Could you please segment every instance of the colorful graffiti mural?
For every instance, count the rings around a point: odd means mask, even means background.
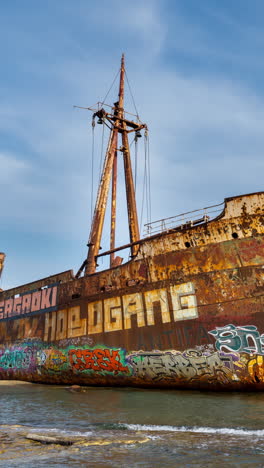
[[[170,383],[198,385],[205,383],[222,385],[238,383],[257,383],[264,382],[264,358],[259,355],[250,356],[249,354],[232,352],[228,353],[216,351],[200,352],[196,350],[190,349],[183,352],[168,351],[164,352],[148,353],[139,352],[128,355],[127,360],[133,369],[132,375],[146,382],[164,383],[165,382]]]
[[[216,340],[215,346],[217,350],[222,351],[229,351],[242,352],[252,354],[257,354],[264,355],[264,334],[260,335],[260,334],[256,326],[251,325],[243,326],[235,326],[231,324],[222,327],[216,327],[216,329],[208,332],[213,335]]]
[[[36,360],[37,365],[40,369],[42,367],[49,371],[53,371],[58,372],[67,369],[68,365],[67,364],[67,356],[61,351],[57,349],[52,348],[48,348],[41,351],[37,353]]]
[[[69,361],[70,365],[74,370],[81,371],[91,370],[95,372],[109,372],[115,374],[121,373],[130,374],[130,370],[125,363],[125,352],[121,350],[117,349],[99,349],[77,349],[73,348],[68,351]]]
[[[6,348],[0,350],[0,369],[29,369],[34,366],[35,358],[35,349],[29,346],[24,347],[19,345],[18,347]]]
[[[157,350],[149,352],[139,351],[127,353],[125,349],[110,347],[103,345],[92,346],[86,345],[77,345],[79,338],[75,339],[76,343],[64,347],[53,344],[46,345],[44,342],[35,340],[7,347],[0,347],[0,379],[8,376],[25,375],[29,373],[38,380],[46,381],[48,376],[53,377],[67,380],[69,375],[80,376],[83,382],[98,384],[97,376],[101,378],[100,382],[107,385],[107,379],[113,377],[120,378],[119,383],[123,382],[134,385],[147,384],[155,386],[161,384],[174,386],[181,385],[190,386],[208,384],[219,384],[254,383],[264,383],[264,352],[262,347],[263,337],[254,326],[235,326],[231,324],[224,327],[218,327],[208,333],[216,338],[215,349],[211,343],[200,345],[193,349],[188,349],[184,351],[169,350],[161,351]]]
[[[36,343],[32,344],[23,344],[7,348],[0,349],[0,370],[22,370],[41,373],[43,371],[44,373],[48,372],[55,373],[67,371],[82,372],[99,375],[123,375],[121,374],[130,375],[131,369],[126,362],[125,351],[117,348],[97,347],[95,348],[70,346],[64,349],[60,349],[54,346],[46,348],[42,343]]]
[[[232,379],[232,370],[226,365],[228,361],[233,362],[231,357],[227,356],[222,361],[222,357],[217,351],[206,355],[199,351],[195,350],[188,350],[184,352],[136,353],[128,356],[128,360],[133,368],[134,374],[143,379],[150,379],[155,381],[168,380],[182,380],[191,381],[195,379],[207,378],[221,380]]]

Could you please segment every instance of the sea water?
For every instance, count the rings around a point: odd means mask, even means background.
[[[28,384],[8,385],[0,385],[0,466],[36,468],[43,467],[142,467],[146,468],[173,467],[264,467],[264,393],[201,393],[197,391],[152,390],[129,388],[102,388],[86,387],[80,391],[58,386]],[[50,436],[58,439],[65,438],[72,441],[72,445],[64,446],[57,443],[45,444],[27,438],[28,434]]]

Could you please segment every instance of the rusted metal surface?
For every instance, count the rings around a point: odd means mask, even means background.
[[[98,254],[99,251],[104,221],[110,181],[112,172],[113,162],[115,155],[116,148],[115,143],[116,137],[113,131],[110,140],[109,149],[107,152],[104,163],[103,171],[98,193],[96,203],[88,245],[89,249],[88,250],[87,262],[85,270],[86,274],[91,274],[95,272],[96,266],[96,262],[95,258]]]
[[[0,253],[0,276],[1,278],[2,271],[4,266],[5,254],[1,252]]]
[[[264,192],[250,194],[226,199],[223,207],[214,219],[209,219],[210,213],[193,212],[191,222],[184,215],[162,221],[160,228],[150,231],[148,237],[140,241],[133,179],[127,134],[147,127],[143,124],[126,119],[124,108],[124,56],[122,56],[120,73],[119,98],[108,113],[100,104],[92,116],[104,121],[111,131],[110,139],[106,155],[90,233],[88,257],[74,277],[70,270],[0,293],[0,378],[50,383],[98,385],[129,385],[155,387],[196,388],[210,390],[264,390]],[[123,153],[129,225],[130,244],[115,248],[116,210],[116,172],[117,150]],[[112,187],[110,250],[99,254],[103,226],[111,177]],[[103,255],[110,255],[110,269],[96,273],[96,259]],[[125,264],[114,253],[127,247],[131,248],[132,260]],[[118,149],[118,135],[122,135],[122,147]],[[4,256],[0,253],[0,272]],[[79,277],[84,268],[85,276]],[[176,219],[176,225],[169,224]]]
[[[64,283],[71,283],[74,278],[73,271],[68,269],[67,271],[57,274],[29,283],[3,291],[1,292],[0,299],[1,301],[14,296],[18,295],[22,295],[25,293],[43,288],[56,284],[56,285]]]
[[[122,132],[123,151],[124,165],[126,189],[128,212],[129,225],[130,241],[132,243],[136,242],[140,239],[136,203],[135,194],[130,156],[129,153],[129,146],[127,132]],[[136,255],[138,249],[137,246],[133,245],[131,249],[132,258]]]
[[[155,234],[160,233],[168,232],[170,230],[177,228],[183,229],[187,227],[191,227],[195,225],[208,222],[210,219],[215,218],[222,213],[224,207],[224,203],[210,206],[199,210],[196,210],[180,214],[180,215],[169,217],[145,224],[145,235],[148,237]]]
[[[127,123],[123,120],[121,120],[122,136],[123,152],[125,179],[127,201],[128,215],[129,224],[130,242],[133,243],[139,240],[140,237],[139,232],[135,194],[133,178],[130,155],[129,144],[127,130]],[[125,71],[124,58],[123,54],[121,64],[120,87],[119,97],[120,101],[120,106],[123,110],[124,104],[124,79]],[[132,246],[131,250],[132,256],[135,256],[138,247]],[[122,112],[122,116],[124,119],[124,115]]]
[[[116,207],[117,185],[117,149],[116,149],[113,164],[112,173],[112,187],[111,208],[111,221],[110,242],[110,250],[112,250],[112,253],[110,255],[110,267],[112,268],[114,265],[115,260],[115,256],[113,250],[115,249],[115,245],[116,223]],[[116,137],[116,138],[114,143],[116,148],[118,143],[117,132],[115,133]]]
[[[152,236],[139,243],[137,257],[127,263],[93,275],[75,279],[67,272],[61,277],[54,277],[0,293],[0,377],[54,383],[75,383],[91,385],[128,385],[157,387],[195,388],[211,390],[264,390],[264,192],[227,199],[222,215],[207,223]]]
[[[118,101],[114,105],[114,115],[106,113],[103,107],[94,113],[94,117],[98,117],[102,123],[102,119],[107,119],[111,126],[111,131],[108,149],[106,153],[103,171],[97,197],[88,245],[88,251],[87,262],[84,264],[86,276],[92,274],[96,271],[96,261],[99,251],[104,221],[109,189],[110,180],[112,175],[111,227],[110,242],[110,248],[113,252],[115,243],[116,214],[116,171],[117,159],[118,133],[122,133],[122,146],[120,150],[123,153],[127,202],[130,242],[133,243],[139,240],[139,230],[134,187],[129,145],[128,136],[129,131],[126,126],[132,127],[132,131],[136,131],[147,126],[144,124],[137,124],[126,119],[124,113],[124,86],[125,70],[124,55],[122,55],[120,72],[119,93]],[[137,247],[133,245],[131,248],[132,257],[137,253]],[[112,251],[110,259],[110,266],[114,265],[114,256]]]

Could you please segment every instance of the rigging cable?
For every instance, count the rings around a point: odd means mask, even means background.
[[[103,158],[104,142],[105,124],[103,120],[103,128],[102,133],[101,144],[100,161],[99,172],[98,187],[100,184],[102,173],[102,166]]]
[[[147,174],[147,154],[145,149],[145,156],[144,167],[143,184],[142,201],[141,211],[140,222],[140,233],[142,229],[143,213],[145,198],[145,191],[147,196],[146,186]]]
[[[143,185],[142,204],[141,211],[140,228],[140,232],[142,228],[143,214],[145,199],[145,195],[146,197],[147,223],[151,221],[151,195],[150,172],[150,158],[149,145],[148,130],[146,129],[144,134],[145,140],[145,161],[144,168]],[[138,111],[132,91],[128,78],[126,71],[125,72],[125,76],[128,86],[131,97],[135,110],[138,121],[140,121]],[[137,172],[138,154],[137,141],[137,137],[135,137],[135,190],[136,192],[137,178]]]
[[[93,209],[93,204],[94,186],[94,154],[95,140],[94,135],[95,121],[93,117],[92,124],[92,145],[91,164],[91,214],[90,212],[91,219],[91,223],[92,225]]]
[[[148,187],[149,183],[148,170],[148,163],[147,144],[147,139],[145,135],[144,138],[144,150],[145,156],[144,158],[145,162],[145,166],[146,178],[145,182],[146,198],[146,217],[148,223],[149,217],[149,192]]]
[[[134,138],[135,144],[135,164],[134,171],[135,187],[135,192],[136,194],[137,182],[137,171],[138,155],[138,138],[136,137]]]
[[[150,173],[150,162],[149,141],[147,128],[144,135],[144,151],[145,155],[144,160],[144,168],[143,185],[142,204],[141,208],[140,227],[140,231],[142,230],[143,214],[144,207],[145,201],[146,199],[146,213],[147,223],[151,223],[151,196]]]
[[[144,137],[145,136],[147,148],[147,156],[148,174],[148,194],[149,212],[149,216],[148,223],[152,222],[151,221],[151,212],[152,208],[151,203],[151,181],[150,162],[150,152],[149,143],[149,139],[148,128],[147,130],[146,128]]]
[[[136,106],[132,91],[130,85],[127,75],[126,70],[125,72],[125,76],[128,86],[129,90],[132,100],[136,113],[136,116],[138,120],[140,120],[139,117],[138,111]]]
[[[108,91],[102,103],[102,107],[103,106],[110,92],[113,87],[114,84],[116,80],[119,75],[120,71],[120,69],[119,69]]]

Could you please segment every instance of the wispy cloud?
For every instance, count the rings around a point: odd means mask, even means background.
[[[25,161],[16,159],[13,155],[9,154],[0,153],[0,165],[1,169],[0,174],[0,183],[6,185],[12,183],[16,184],[29,168],[29,165]]]
[[[263,168],[262,150],[264,142],[262,126],[263,116],[263,89],[241,75],[234,77],[229,68],[223,66],[223,54],[230,54],[230,61],[234,50],[221,48],[221,33],[199,22],[204,8],[200,8],[199,21],[179,6],[182,2],[153,1],[126,3],[117,0],[110,3],[103,1],[90,7],[86,2],[79,2],[78,8],[70,2],[47,2],[47,9],[39,11],[32,3],[31,18],[27,18],[29,11],[7,11],[14,19],[13,23],[4,25],[2,31],[9,32],[13,38],[9,43],[8,58],[2,41],[0,47],[6,58],[5,73],[1,76],[0,142],[0,181],[1,217],[5,232],[0,249],[8,250],[7,267],[4,284],[15,284],[71,267],[77,268],[85,255],[90,219],[91,163],[91,135],[90,116],[88,112],[73,110],[72,105],[90,105],[104,96],[118,68],[121,52],[126,52],[128,74],[142,119],[148,123],[150,131],[153,218],[160,218],[220,201],[226,196],[261,189]],[[121,225],[117,241],[126,242],[125,204],[121,203],[119,209]],[[95,165],[99,167],[101,138],[96,128],[96,150]],[[138,202],[141,209],[143,169],[138,174]],[[243,57],[242,51],[238,48],[241,62],[245,68],[251,56]],[[240,37],[240,22],[236,20],[235,34]],[[108,247],[108,231],[104,235],[104,247]],[[109,97],[110,103],[115,99],[116,87]],[[144,151],[139,152],[139,162],[144,161]],[[219,16],[216,20],[220,26],[224,19]],[[124,199],[124,187],[119,198]],[[196,57],[196,62],[190,59],[191,55]]]

